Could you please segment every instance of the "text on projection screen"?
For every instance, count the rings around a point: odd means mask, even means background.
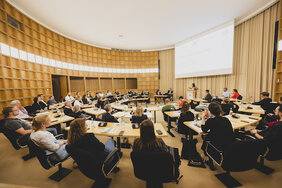
[[[175,50],[175,77],[177,78],[206,76],[213,75],[232,74],[233,56],[233,50],[234,28],[234,22],[232,22],[219,28],[200,36],[187,41],[182,42],[176,45]]]

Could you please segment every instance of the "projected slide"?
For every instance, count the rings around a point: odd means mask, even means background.
[[[184,41],[176,44],[175,51],[175,78],[196,77],[212,75],[232,74],[233,56],[233,50],[234,28],[234,21],[225,24],[220,26],[207,32]]]

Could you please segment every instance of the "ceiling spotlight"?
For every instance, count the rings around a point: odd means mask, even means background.
[[[117,36],[121,37],[119,38],[122,38],[124,36],[121,34]]]

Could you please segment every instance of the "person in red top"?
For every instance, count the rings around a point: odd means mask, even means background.
[[[182,107],[183,103],[186,102],[189,104],[189,101],[183,98],[183,96],[180,96],[179,99],[180,100],[179,107]]]
[[[233,89],[233,96],[230,98],[237,99],[239,96],[239,94],[237,89]]]

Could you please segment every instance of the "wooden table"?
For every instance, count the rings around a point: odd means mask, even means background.
[[[155,99],[159,98],[163,98],[163,101],[165,105],[165,102],[164,98],[169,98],[171,96],[169,95],[154,95]],[[156,104],[156,99],[155,102]]]
[[[195,99],[189,99],[192,101],[198,102],[202,102],[207,103],[208,101],[203,99],[197,98]]]
[[[87,120],[86,123],[88,128],[87,132],[90,133],[94,133],[95,135],[112,137],[116,137],[117,139],[117,146],[120,152],[120,138],[124,137],[127,138],[136,138],[140,137],[140,129],[133,129],[131,123],[123,123],[125,124],[118,123],[114,123],[108,122],[106,127],[98,127],[99,121],[95,121]],[[168,135],[164,128],[163,127],[160,123],[156,123],[155,125],[154,123],[155,133],[157,137],[167,137]],[[157,135],[159,134],[155,131],[158,130],[160,130],[163,134],[161,135]],[[123,135],[121,136],[119,135],[120,131],[124,131]],[[106,132],[105,133],[105,129],[110,129]],[[65,129],[69,131],[69,127]]]
[[[90,108],[84,108],[86,109],[82,109],[85,113],[97,116],[106,112],[104,109]]]
[[[210,103],[201,103],[203,104],[199,104],[199,105],[195,107],[197,108],[204,109],[204,110],[208,109],[208,107]]]
[[[181,113],[180,110],[176,110],[178,111],[168,111],[164,112],[168,117],[168,124],[167,128],[168,126],[168,130],[167,132],[173,137],[175,137],[173,133],[169,130],[171,130],[171,128],[175,128],[171,126],[171,118],[179,118]],[[195,115],[197,115],[203,112],[194,111],[196,110],[192,109],[190,111]]]
[[[125,111],[129,111],[130,113],[130,111],[134,112],[136,109],[136,107],[129,108],[127,107],[129,106],[118,103],[111,103],[111,107],[118,110]],[[144,109],[144,111],[150,112],[154,112],[154,123],[156,123],[156,111],[161,111],[163,106],[154,106],[150,107],[146,107],[142,109]]]
[[[223,116],[229,119],[232,125],[233,130],[237,130],[245,127],[250,125],[257,124],[262,118],[260,117],[248,115],[242,114],[236,114],[240,117],[238,118],[233,118],[231,115]],[[201,134],[203,133],[201,129],[201,120],[195,122],[194,121],[190,121],[184,122],[185,125],[195,131],[199,134]]]
[[[240,104],[239,102],[235,102],[235,105],[236,103],[239,107],[239,110],[237,111],[241,112],[255,114],[265,114],[265,112],[261,107],[260,105],[244,104]],[[248,109],[248,107],[250,108],[252,109]]]
[[[117,118],[131,119],[132,116],[130,112],[126,111],[128,112],[126,112],[120,111],[122,112],[118,112],[112,115]],[[144,113],[149,119],[152,119],[152,113],[151,112],[148,112]]]
[[[51,120],[51,122],[50,126],[51,126],[62,123],[74,120],[74,118],[70,116],[65,115],[55,118],[57,117],[53,117],[59,114],[55,113],[51,112],[53,111],[48,111],[46,112],[38,113],[35,115],[44,114],[48,114]]]
[[[49,106],[50,111],[51,110],[59,108],[58,109],[65,107],[64,106],[66,105],[63,103],[57,103],[59,104],[54,104]]]
[[[234,118],[230,115],[229,115],[223,117],[227,117],[230,121],[232,125],[233,130],[235,130],[235,131],[250,125],[258,123],[262,118],[261,117],[245,115],[243,114],[236,114],[239,115],[239,118]],[[197,120],[199,121],[190,121],[184,122],[185,125],[199,134],[203,134],[203,132],[201,128],[201,120]],[[190,143],[191,147],[193,143],[193,135],[192,131],[189,131],[188,143],[189,141]],[[193,153],[192,156],[194,156]],[[192,149],[191,151],[193,151]],[[191,160],[193,160],[192,158]]]

